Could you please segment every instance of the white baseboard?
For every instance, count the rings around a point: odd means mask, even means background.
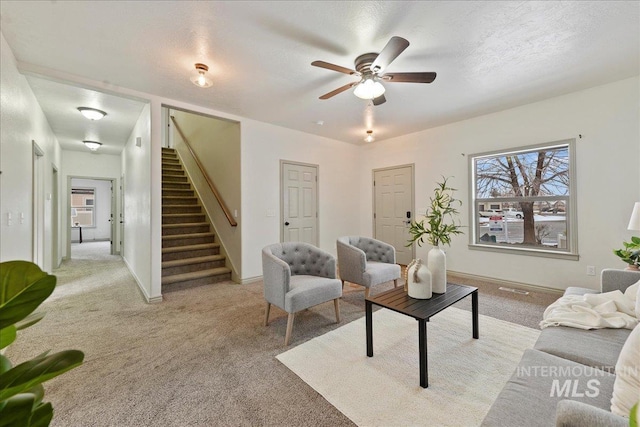
[[[552,288],[518,282],[471,274],[447,270],[448,277],[458,277],[470,280],[479,280],[491,282],[501,286],[506,286],[512,288],[529,289],[527,290],[536,291],[551,292],[561,294],[565,293],[563,289]]]
[[[125,257],[122,258],[130,273],[132,275],[138,286],[138,288],[146,302],[151,304],[152,303],[160,303],[163,299],[162,295],[155,297],[151,298],[148,294],[146,290],[142,285],[141,282],[133,270]]]
[[[263,276],[254,276],[256,277],[246,278],[239,281],[240,284],[248,284],[260,281],[263,279]]]

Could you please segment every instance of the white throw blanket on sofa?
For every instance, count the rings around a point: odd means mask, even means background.
[[[635,303],[637,291],[634,284],[624,294],[618,290],[601,294],[567,295],[560,298],[546,309],[543,315],[543,319],[540,323],[541,328],[552,326],[565,326],[583,329],[620,328],[633,329],[638,323],[635,312]]]

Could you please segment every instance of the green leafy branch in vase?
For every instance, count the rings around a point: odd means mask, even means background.
[[[77,350],[67,350],[52,354],[47,351],[29,360],[14,366],[8,358],[4,356],[4,350],[16,340],[19,331],[35,324],[43,318],[45,314],[33,314],[37,307],[50,296],[56,285],[56,277],[43,272],[37,265],[26,261],[11,261],[0,263],[0,351],[0,423],[0,427],[9,426],[32,427],[48,426],[53,417],[53,408],[50,402],[43,402],[45,392],[42,383],[78,366],[83,362],[84,354]]]
[[[457,222],[455,217],[460,214],[456,207],[462,206],[461,200],[454,198],[453,194],[457,189],[449,187],[447,183],[448,179],[443,176],[443,181],[438,183],[435,188],[433,197],[430,197],[430,207],[428,208],[424,219],[420,221],[412,221],[409,228],[411,238],[406,246],[410,246],[415,242],[421,247],[425,239],[431,246],[438,246],[441,244],[451,245],[451,237],[454,235],[464,234],[462,230],[463,227]]]

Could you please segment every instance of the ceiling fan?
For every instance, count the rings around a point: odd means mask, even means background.
[[[371,99],[376,106],[387,101],[384,95],[385,89],[381,81],[387,82],[430,83],[436,79],[436,72],[422,72],[382,73],[409,45],[409,41],[401,37],[393,36],[380,53],[366,53],[357,57],[354,62],[356,70],[349,69],[341,66],[321,61],[314,61],[310,65],[360,77],[359,81],[353,82],[320,96],[319,99],[326,100],[355,86],[354,94],[361,99]]]

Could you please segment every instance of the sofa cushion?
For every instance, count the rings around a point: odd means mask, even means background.
[[[529,349],[525,351],[516,371],[504,387],[482,422],[482,426],[556,426],[556,408],[559,401],[566,399],[579,401],[601,409],[609,410],[611,397],[615,375],[536,350]]]
[[[640,399],[640,325],[634,328],[621,351],[616,366],[616,377],[613,390],[613,396],[611,400],[611,412],[621,416],[628,417],[632,408]]]
[[[544,328],[534,346],[537,350],[589,366],[595,367],[615,374],[615,366],[622,348],[631,331],[627,329],[614,329],[608,328],[593,330],[585,330],[562,326]]]

